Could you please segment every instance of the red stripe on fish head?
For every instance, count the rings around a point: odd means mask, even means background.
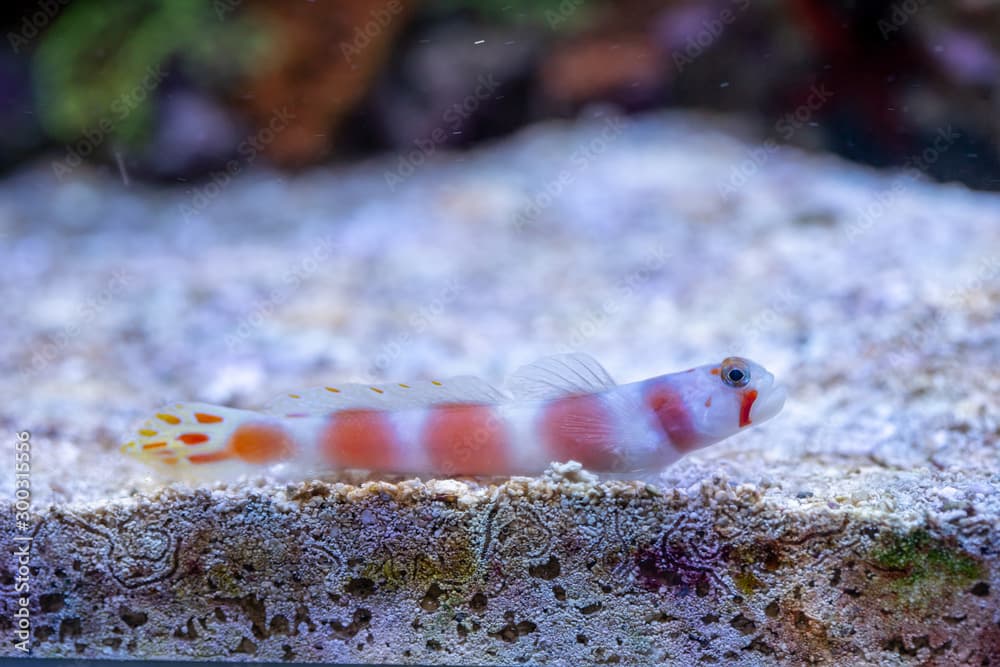
[[[739,423],[740,429],[751,424],[750,414],[753,405],[758,396],[757,390],[750,390],[742,392],[741,397],[740,418]]]
[[[645,399],[647,404],[655,413],[661,426],[668,435],[673,446],[683,453],[688,452],[698,447],[700,439],[690,412],[681,394],[668,383],[661,380],[652,382],[646,392]]]

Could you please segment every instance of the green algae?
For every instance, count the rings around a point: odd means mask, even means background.
[[[765,543],[756,543],[751,545],[736,547],[732,550],[729,560],[733,565],[730,570],[733,582],[737,589],[744,595],[750,595],[756,591],[768,587],[754,572],[753,569],[775,572],[779,567],[780,561],[773,544]]]
[[[243,593],[243,588],[232,571],[231,567],[223,563],[217,563],[211,567],[207,574],[208,580],[212,582],[220,594],[231,596],[235,597]]]
[[[935,538],[923,529],[916,529],[904,535],[893,534],[871,552],[872,562],[881,569],[902,573],[892,583],[893,588],[910,599],[928,601],[949,589],[960,588],[983,576],[983,568],[979,561],[960,549]]]
[[[750,571],[741,571],[734,576],[733,580],[738,590],[745,595],[750,595],[756,590],[764,588],[765,584]]]
[[[409,562],[393,558],[375,559],[369,562],[360,572],[360,576],[378,583],[379,587],[388,591],[410,588],[425,588],[434,583],[446,583],[450,585],[463,585],[472,582],[477,572],[477,565],[475,555],[469,548],[459,548],[445,555],[437,555],[419,554]]]

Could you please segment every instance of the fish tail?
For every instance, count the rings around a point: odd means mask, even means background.
[[[273,418],[254,411],[241,410],[200,403],[177,403],[162,408],[140,426],[136,439],[121,446],[122,452],[171,472],[191,471],[206,464],[265,464],[277,461],[290,455],[294,444],[291,438]]]

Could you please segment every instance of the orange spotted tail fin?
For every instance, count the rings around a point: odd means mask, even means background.
[[[199,403],[179,403],[163,407],[138,428],[136,439],[122,446],[122,452],[159,467],[169,467],[171,474],[178,474],[181,469],[208,463],[217,463],[238,458],[232,447],[234,434],[240,426],[260,417],[259,413]]]

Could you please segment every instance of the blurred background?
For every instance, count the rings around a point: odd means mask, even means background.
[[[990,335],[1000,263],[1000,197],[980,190],[1000,190],[1000,3],[966,0],[939,6],[925,2],[558,0],[282,0],[29,0],[4,4],[0,86],[0,252],[6,261],[0,300],[7,308],[0,422],[15,430],[31,426],[57,451],[42,468],[65,488],[63,468],[99,450],[102,470],[122,468],[121,475],[82,475],[67,493],[121,494],[121,477],[146,473],[118,453],[132,426],[164,402],[191,399],[257,408],[279,393],[337,382],[382,382],[476,374],[497,381],[521,364],[561,351],[587,351],[625,382],[741,354],[759,361],[791,385],[785,421],[764,425],[732,447],[798,458],[808,446],[822,453],[870,440],[894,454],[919,452],[916,436],[848,438],[843,431],[861,423],[880,433],[886,416],[867,412],[892,406],[899,433],[925,432],[908,396],[915,378],[939,359],[971,383],[980,364],[955,353],[954,346],[996,358]]]
[[[32,506],[88,504],[98,527],[128,535],[129,578],[179,558],[153,535],[199,519],[173,514],[151,532],[146,517],[163,518],[177,496],[159,493],[166,480],[119,450],[158,406],[185,399],[251,409],[305,387],[431,379],[473,373],[496,383],[520,365],[560,351],[592,353],[622,383],[741,355],[762,363],[789,388],[782,415],[663,470],[662,484],[708,500],[706,479],[753,485],[789,524],[838,510],[864,521],[927,522],[928,533],[968,531],[967,553],[995,554],[996,483],[1000,476],[1000,195],[1000,169],[1000,0],[673,0],[128,0],[9,0],[0,6],[0,236],[1,278],[0,428],[32,432]],[[755,600],[778,599],[777,576],[790,585],[778,619],[758,607],[754,638],[738,618],[710,627],[699,611],[682,632],[657,621],[648,630],[719,664],[780,659],[787,647],[839,645],[881,663],[970,664],[969,651],[989,652],[999,631],[985,596],[948,608],[930,587],[927,617],[865,594],[810,576],[806,587],[767,566]],[[384,638],[347,641],[331,620],[306,633],[261,638],[238,616],[242,641],[217,629],[206,597],[182,615],[179,578],[166,589],[135,589],[149,607],[149,622],[136,630],[109,596],[104,617],[73,592],[33,614],[35,655],[79,658],[157,656],[369,662]],[[72,581],[101,595],[112,547],[90,536],[69,554],[38,555],[55,568],[40,591],[60,591]],[[298,589],[267,585],[249,573],[230,595],[299,609]],[[457,662],[417,624],[390,619],[414,638],[408,662]],[[490,602],[493,622],[468,638],[519,652],[544,634],[506,641],[502,605]],[[583,644],[571,634],[548,645],[561,661],[567,645],[609,664],[632,643]],[[141,520],[111,529],[103,503],[123,499]],[[229,556],[208,546],[185,562],[202,573]],[[0,475],[0,498],[15,498],[14,475]],[[326,591],[322,604],[353,605],[354,598]],[[847,621],[865,614],[879,620],[860,631]],[[12,615],[0,595],[0,630]],[[259,494],[250,484],[232,487],[232,494]]]
[[[15,0],[0,8],[5,47],[0,56],[0,166],[7,171],[45,154],[59,177],[86,161],[120,172],[123,178],[168,181],[209,181],[261,157],[286,171],[379,153],[468,147],[546,118],[573,117],[592,106],[630,113],[668,107],[736,114],[758,139],[828,151],[868,165],[912,167],[938,179],[990,190],[1000,188],[1000,3],[987,0],[930,3],[925,0],[674,0],[438,0],[423,3],[410,0],[139,0],[123,4],[91,0]],[[933,154],[935,143],[949,145],[945,155]]]

